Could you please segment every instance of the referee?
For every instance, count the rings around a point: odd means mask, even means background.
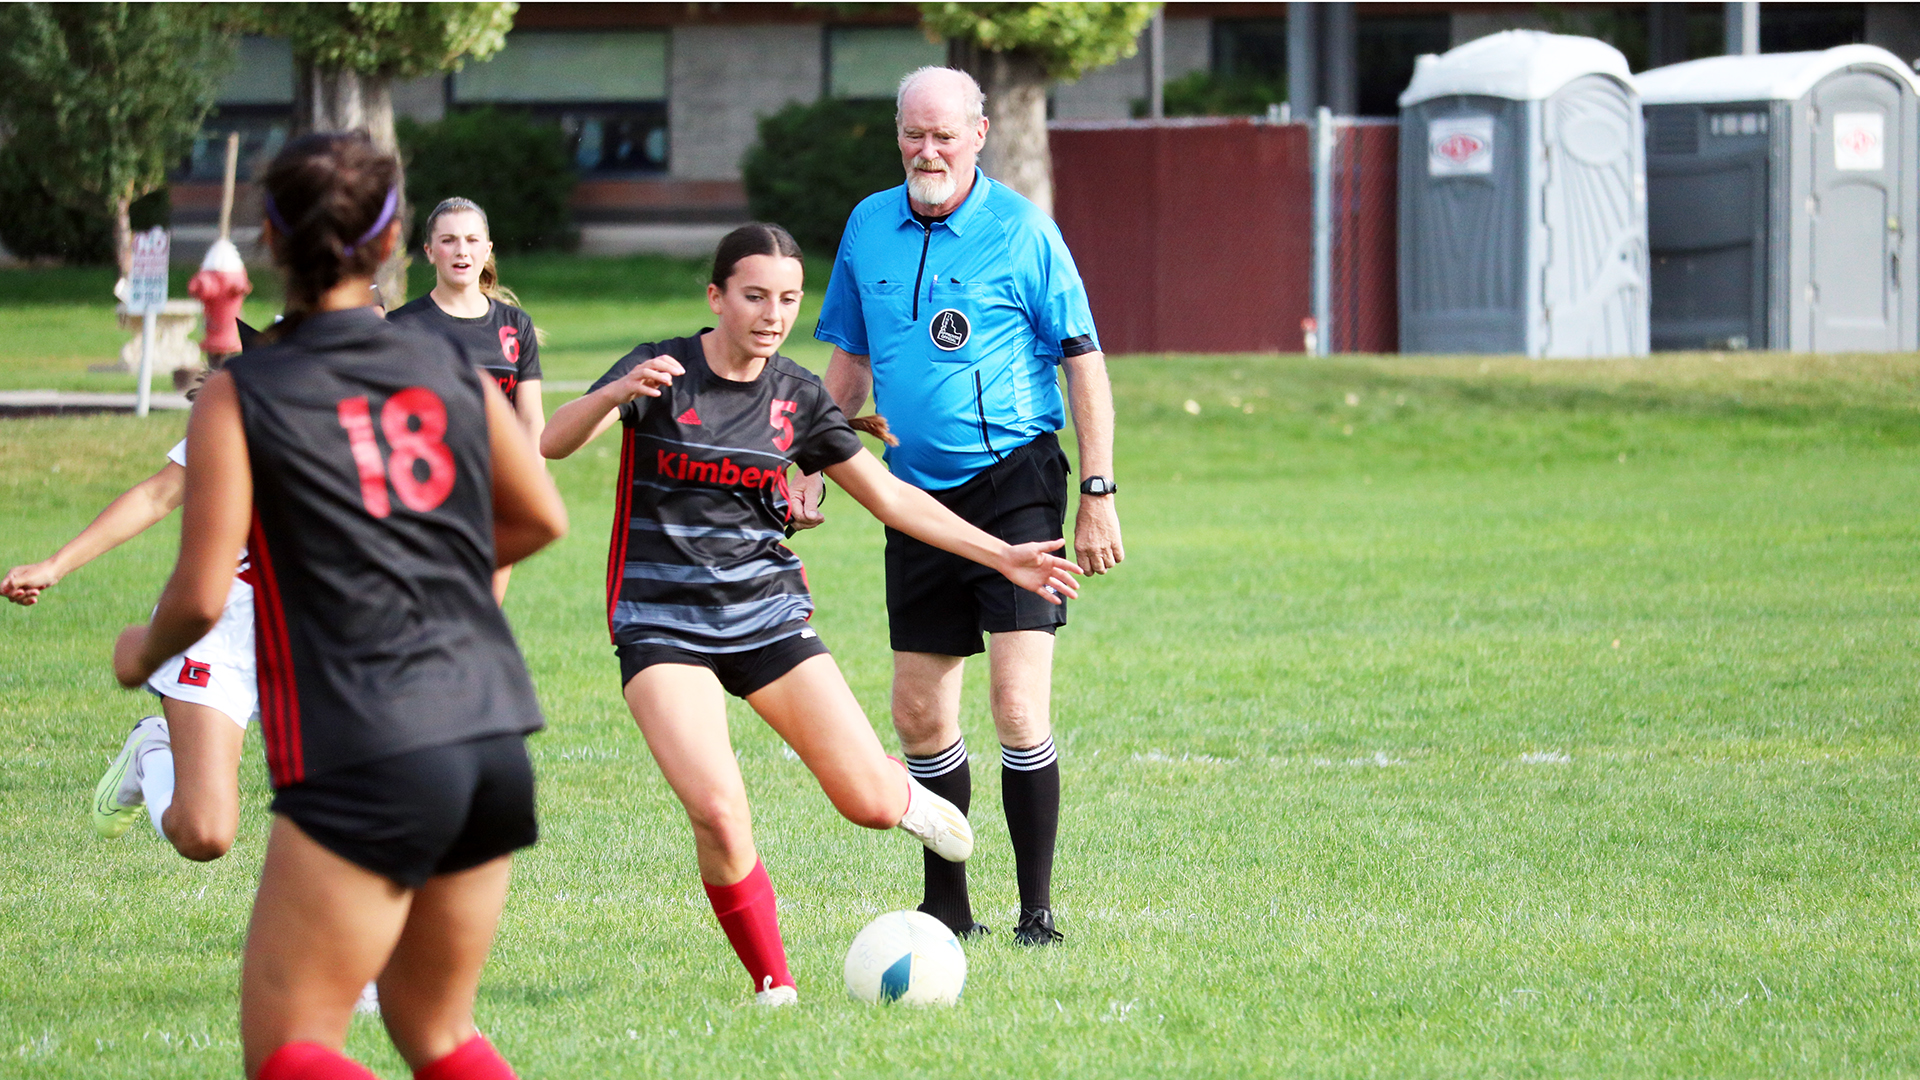
[[[824,384],[845,415],[854,417],[871,391],[899,441],[886,457],[894,475],[929,492],[966,520],[1011,543],[1062,539],[1070,468],[1056,436],[1071,406],[1083,476],[1074,532],[1074,557],[1085,574],[1104,574],[1124,558],[1114,496],[1111,391],[1083,285],[1056,225],[1032,203],[975,168],[987,134],[983,93],[969,74],[931,66],[906,76],[897,95],[897,132],[907,182],[860,202],[847,223],[815,336],[835,346]],[[1059,766],[1049,718],[1054,632],[1065,623],[1065,608],[1024,592],[993,573],[890,529],[886,532],[886,594],[895,664],[891,711],[911,772],[927,787],[967,810],[972,792],[967,749],[958,725],[964,658],[988,652],[992,711],[1001,748],[1003,800],[1016,861],[1020,906],[1015,942],[1041,946],[1060,939],[1051,910],[1050,887],[1060,804]],[[969,938],[988,932],[973,917],[963,865],[926,858],[924,910]],[[797,490],[796,524],[817,524],[821,481],[809,477]],[[1055,367],[1065,368],[1069,392],[1064,406]]]

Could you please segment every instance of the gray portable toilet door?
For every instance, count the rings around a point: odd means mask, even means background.
[[[1837,72],[1811,91],[1813,151],[1809,298],[1812,321],[1810,346],[1815,352],[1896,351],[1902,347],[1898,274],[1915,272],[1898,266],[1901,200],[1897,188],[1906,149],[1901,89],[1886,76],[1860,71]]]
[[[1543,196],[1544,225],[1550,235],[1542,288],[1547,313],[1544,355],[1552,357],[1630,356],[1647,354],[1649,341],[1648,260],[1640,107],[1625,88],[1611,78],[1595,75],[1572,80],[1543,105],[1548,161]]]

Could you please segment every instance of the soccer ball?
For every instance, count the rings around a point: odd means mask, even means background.
[[[959,1001],[967,974],[967,959],[956,936],[938,919],[919,911],[895,911],[878,916],[853,939],[843,968],[849,997],[870,1004],[896,1003],[953,1005]]]

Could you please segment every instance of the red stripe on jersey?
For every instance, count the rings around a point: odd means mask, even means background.
[[[614,640],[614,615],[621,585],[624,579],[624,567],[630,534],[630,521],[632,490],[632,465],[634,454],[634,434],[632,428],[623,428],[621,467],[617,484],[615,509],[609,547],[607,575],[608,616],[610,640]]]
[[[249,550],[257,582],[255,612],[257,674],[263,735],[270,769],[276,788],[304,780],[304,769],[298,695],[277,575],[256,511],[250,529]]]

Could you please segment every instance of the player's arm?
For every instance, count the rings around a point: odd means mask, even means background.
[[[854,417],[864,405],[871,391],[872,379],[870,356],[851,354],[839,346],[834,346],[828,368],[822,380],[829,396],[847,417]],[[822,475],[802,473],[790,487],[793,527],[802,529],[815,527],[825,521],[820,509],[825,487]],[[875,432],[878,437],[888,438]]]
[[[1073,563],[1047,553],[1063,547],[1064,540],[1011,545],[964,521],[928,494],[896,478],[872,455],[863,449],[844,462],[827,467],[823,472],[885,524],[924,542],[994,569],[1016,584],[1055,603],[1078,594],[1072,575],[1077,569]]]
[[[494,533],[497,566],[506,567],[518,562],[566,534],[569,527],[565,507],[532,444],[528,442],[514,409],[491,381],[483,378],[492,466]]]
[[[253,490],[249,456],[236,391],[229,374],[219,371],[209,378],[196,400],[188,427],[188,463],[183,502],[182,541],[176,564],[149,625],[127,627],[113,650],[115,674],[123,686],[137,687],[167,659],[185,650],[214,627],[224,607],[251,522]]]
[[[110,503],[84,530],[45,561],[13,567],[0,582],[0,596],[28,607],[36,603],[39,594],[82,566],[146,530],[181,504],[186,473],[182,467],[169,460],[159,471],[130,488]]]
[[[544,409],[542,383],[539,378],[517,383],[512,408],[516,421],[528,439],[528,445],[536,450],[536,461],[544,469],[544,459],[537,454],[547,421]]]
[[[620,406],[642,397],[660,397],[662,388],[684,373],[684,367],[671,356],[654,356],[637,365],[619,378],[560,407],[547,422],[538,446],[542,455],[550,459],[566,458],[617,422]]]
[[[1093,351],[1061,360],[1068,382],[1068,399],[1075,427],[1081,476],[1113,477],[1114,410],[1110,382],[1102,351]],[[1095,496],[1083,494],[1079,500],[1074,529],[1074,551],[1082,574],[1104,574],[1125,559],[1114,494]]]

